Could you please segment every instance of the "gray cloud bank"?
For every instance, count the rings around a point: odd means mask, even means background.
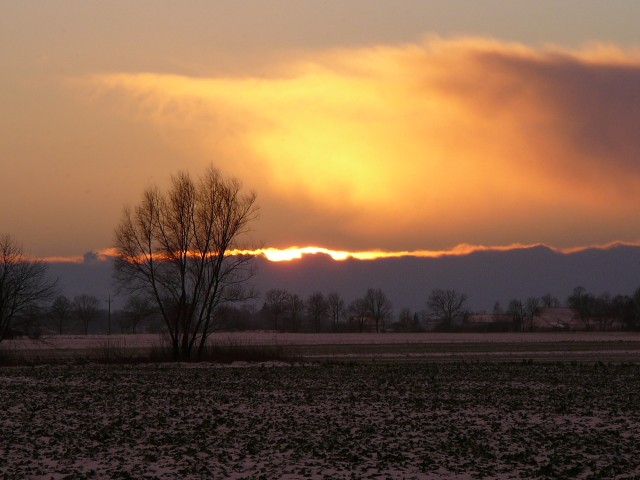
[[[285,288],[291,292],[306,296],[315,291],[326,293],[336,290],[348,302],[364,294],[368,287],[382,288],[392,301],[397,312],[404,307],[422,311],[429,292],[435,288],[454,288],[469,294],[469,306],[476,311],[489,310],[498,299],[505,306],[509,299],[551,293],[563,301],[575,286],[583,286],[593,293],[631,294],[640,284],[640,247],[621,245],[605,249],[589,249],[569,254],[557,253],[543,246],[502,251],[487,251],[458,256],[448,256],[437,258],[420,258],[408,257],[363,261],[356,260],[336,261],[324,254],[308,255],[299,260],[290,262],[270,262],[263,258],[257,258],[258,273],[254,280],[256,287],[263,293],[270,288]],[[51,263],[51,273],[60,277],[62,291],[70,297],[82,293],[92,294],[105,301],[115,290],[111,285],[112,259],[96,262],[74,263]],[[260,307],[263,299],[258,299],[255,304]],[[116,307],[124,301],[116,298]]]

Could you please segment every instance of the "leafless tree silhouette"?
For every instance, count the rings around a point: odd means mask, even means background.
[[[57,321],[58,331],[61,336],[63,333],[63,328],[64,324],[68,321],[73,309],[71,301],[67,297],[63,295],[59,295],[53,302],[50,308],[50,314]]]
[[[440,289],[436,289],[431,292],[427,302],[427,306],[432,315],[440,321],[443,327],[450,328],[456,319],[463,315],[464,311],[464,304],[467,298],[466,294],[464,294],[452,289],[444,290]]]
[[[591,329],[591,321],[594,314],[594,309],[596,300],[593,294],[587,292],[584,287],[579,286],[574,288],[572,294],[568,297],[567,302],[568,306],[573,310],[575,315],[582,321],[587,331]]]
[[[122,310],[122,314],[120,322],[120,326],[122,333],[126,330],[135,333],[141,321],[155,313],[151,300],[147,297],[136,295],[132,295],[127,300]]]
[[[48,269],[46,263],[39,260],[33,260],[26,257],[23,252],[22,246],[11,236],[3,233],[0,237],[0,341],[10,334],[16,322],[20,315],[50,299],[56,292],[56,281],[47,277]]]
[[[547,293],[541,297],[542,307],[547,308],[555,308],[560,307],[560,303],[557,297],[553,296],[551,293]]]
[[[328,310],[331,316],[332,328],[334,332],[338,330],[338,326],[341,318],[343,317],[345,309],[345,303],[344,301],[337,292],[330,292],[327,297]]]
[[[533,297],[528,297],[524,305],[524,312],[526,316],[529,320],[529,330],[533,332],[534,326],[534,320],[536,316],[539,316],[542,310],[542,302],[539,297],[531,296]]]
[[[290,294],[286,290],[274,288],[269,290],[265,293],[265,307],[269,315],[273,317],[274,325],[274,330],[278,330],[280,326],[279,321],[286,312],[288,307]]]
[[[524,319],[526,314],[525,310],[525,306],[521,300],[517,299],[512,299],[509,303],[507,309],[507,313],[511,316],[512,322],[515,328],[516,329],[521,330],[520,329],[524,330]]]
[[[322,325],[328,313],[329,306],[324,296],[321,292],[315,292],[309,296],[306,303],[308,315],[312,322],[315,331],[320,332],[322,328]]]
[[[367,302],[363,297],[358,299],[354,300],[349,304],[348,309],[351,321],[353,323],[357,326],[359,332],[363,332],[370,318],[369,306]]]
[[[243,247],[237,243],[257,216],[256,193],[241,193],[241,183],[236,179],[226,179],[212,166],[196,182],[184,171],[172,177],[168,192],[161,192],[157,187],[145,190],[142,202],[133,209],[127,208],[115,233],[115,245],[117,253],[115,264],[115,275],[118,285],[129,292],[147,296],[153,300],[168,329],[175,359],[190,360],[195,349],[196,357],[201,358],[208,338],[215,323],[214,315],[219,305],[229,302],[244,300],[255,296],[245,283],[255,274],[251,263],[252,257],[247,255],[229,255],[231,250]]]
[[[389,319],[392,313],[392,305],[390,301],[381,289],[377,289],[369,288],[365,294],[364,299],[367,303],[369,312],[375,323],[376,334],[384,330],[385,326],[385,321]]]
[[[305,304],[302,298],[297,294],[291,294],[288,299],[287,306],[287,311],[291,324],[291,331],[296,332],[299,330],[300,322],[304,312],[305,308]]]
[[[84,294],[82,294],[75,297],[74,298],[72,306],[73,310],[82,323],[84,335],[87,335],[89,325],[97,316],[99,309],[100,301],[95,296]]]

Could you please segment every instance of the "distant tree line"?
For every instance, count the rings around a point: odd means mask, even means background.
[[[386,294],[380,288],[369,288],[359,297],[348,302],[336,291],[325,293],[318,291],[304,297],[280,288],[273,288],[255,297],[260,303],[253,301],[218,306],[212,317],[211,331],[258,330],[317,333],[330,332],[379,332],[470,331],[532,331],[540,328],[534,324],[547,309],[567,309],[575,322],[574,329],[589,330],[640,330],[640,288],[631,295],[592,294],[582,287],[576,287],[563,303],[551,295],[510,300],[505,309],[497,301],[490,315],[491,323],[475,324],[471,320],[476,314],[466,308],[467,295],[454,289],[433,289],[426,297],[423,310],[415,311],[405,307],[396,312]],[[71,298],[58,294],[48,303],[38,302],[28,303],[13,316],[9,328],[4,329],[3,339],[19,335],[37,337],[44,334],[59,334],[122,333],[162,332],[165,327],[161,314],[149,298],[139,295],[129,295],[122,306],[109,314],[105,300],[85,293]]]
[[[219,330],[263,329],[292,332],[416,332],[427,330],[493,329],[530,331],[541,328],[540,320],[545,313],[561,307],[561,302],[551,295],[510,300],[505,310],[497,301],[491,315],[483,315],[482,322],[475,322],[481,315],[470,312],[466,305],[467,295],[454,289],[435,289],[425,295],[423,310],[415,311],[403,307],[396,315],[388,296],[380,288],[367,288],[362,296],[346,303],[339,292],[315,292],[307,297],[279,288],[271,288],[261,297],[247,283],[255,273],[250,255],[236,253],[245,247],[239,242],[258,213],[255,193],[243,193],[239,180],[225,178],[211,166],[197,180],[184,172],[174,175],[166,192],[155,187],[146,189],[138,206],[124,210],[122,219],[115,231],[115,278],[119,293],[126,296],[125,306],[112,312],[110,298],[106,311],[105,300],[84,293],[70,299],[59,293],[55,280],[48,278],[46,263],[25,257],[20,246],[10,235],[0,235],[0,341],[18,335],[81,333],[116,331],[131,333],[162,330],[169,335],[175,360],[199,358],[209,336]],[[632,295],[593,294],[577,286],[563,304],[574,322],[562,326],[587,330],[640,329],[640,288]]]

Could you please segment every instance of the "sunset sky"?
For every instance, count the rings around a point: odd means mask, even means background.
[[[261,214],[251,233],[253,241],[268,247],[313,246],[342,251],[449,251],[465,244],[499,248],[540,243],[559,249],[640,240],[640,2],[634,1],[344,1],[86,1],[26,2],[9,0],[0,2],[0,232],[13,234],[30,254],[46,257],[72,257],[109,248],[124,205],[136,204],[146,186],[167,184],[171,174],[184,169],[197,176],[211,163],[257,192]]]

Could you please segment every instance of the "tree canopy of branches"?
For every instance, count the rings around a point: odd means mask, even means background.
[[[566,304],[573,310],[574,317],[582,322],[585,329],[590,330],[597,324],[600,330],[612,329],[615,323],[621,328],[627,330],[638,328],[640,318],[640,289],[636,290],[632,296],[618,294],[612,297],[607,291],[597,296],[589,292],[583,287],[575,287]]]
[[[350,316],[350,321],[356,325],[359,332],[363,332],[367,324],[367,322],[370,317],[369,306],[367,302],[364,298],[359,298],[351,302],[348,307],[348,311]]]
[[[290,328],[292,332],[296,332],[300,329],[301,318],[304,312],[305,308],[305,303],[303,299],[297,294],[291,294],[288,296],[287,307],[287,311],[291,324]]]
[[[122,317],[120,323],[120,327],[123,332],[126,330],[136,334],[136,330],[141,321],[150,316],[155,312],[153,305],[148,297],[133,295],[128,297],[122,311]]]
[[[274,324],[274,330],[278,330],[280,326],[279,321],[286,312],[288,308],[290,295],[286,290],[274,288],[269,290],[265,294],[265,309],[269,315],[273,318]]]
[[[82,323],[84,335],[87,335],[89,325],[96,317],[99,311],[100,301],[95,296],[84,294],[82,294],[75,297],[73,301],[73,310]]]
[[[185,171],[173,176],[168,191],[162,193],[157,187],[145,190],[141,203],[133,209],[126,208],[121,221],[115,232],[115,246],[116,250],[115,275],[117,283],[128,292],[146,296],[153,300],[167,327],[175,360],[189,360],[194,352],[200,359],[215,321],[216,307],[227,302],[246,300],[254,295],[245,283],[255,274],[248,255],[229,255],[231,250],[243,248],[239,241],[257,215],[256,193],[243,193],[239,179],[225,179],[215,168],[211,167],[195,182]]]
[[[591,330],[591,319],[594,314],[595,298],[592,294],[588,293],[584,287],[579,286],[574,288],[572,294],[568,297],[567,302],[568,306],[572,309],[585,326],[587,330]]]
[[[445,290],[439,289],[434,289],[431,293],[427,301],[427,306],[432,315],[440,321],[443,327],[450,328],[455,320],[461,317],[464,313],[464,304],[467,298],[466,294],[464,294],[452,289]]]
[[[312,322],[315,331],[320,332],[322,328],[322,325],[329,311],[329,305],[323,294],[320,292],[316,292],[311,294],[307,300],[306,305],[308,315]]]
[[[343,317],[345,310],[345,302],[337,292],[330,292],[327,297],[328,311],[331,317],[332,328],[335,333],[338,329],[338,326],[341,318]]]
[[[406,332],[417,332],[421,331],[421,329],[418,315],[417,313],[413,313],[410,309],[406,307],[399,311],[397,324],[399,331]]]
[[[366,303],[370,314],[375,323],[376,334],[384,330],[385,321],[389,319],[392,314],[392,304],[381,289],[377,289],[369,288],[364,297]]]
[[[56,282],[47,277],[48,269],[46,264],[39,260],[31,260],[24,255],[21,245],[10,235],[2,234],[0,238],[0,342],[10,333],[16,320],[20,315],[48,300],[56,293]]]
[[[533,296],[532,297],[528,297],[524,305],[524,311],[525,315],[529,318],[529,330],[533,332],[534,326],[534,320],[536,316],[539,316],[542,310],[542,302],[540,298]]]
[[[543,295],[540,300],[543,308],[555,308],[560,307],[560,302],[557,297],[556,297],[549,293]]]
[[[50,313],[56,321],[58,329],[59,334],[62,335],[63,331],[63,327],[67,320],[68,320],[73,309],[72,307],[72,303],[65,295],[60,295],[55,298],[50,308]]]
[[[517,299],[512,299],[509,303],[507,309],[507,314],[511,316],[512,322],[515,329],[518,330],[524,329],[524,321],[526,313],[525,310],[525,306],[521,300]]]

